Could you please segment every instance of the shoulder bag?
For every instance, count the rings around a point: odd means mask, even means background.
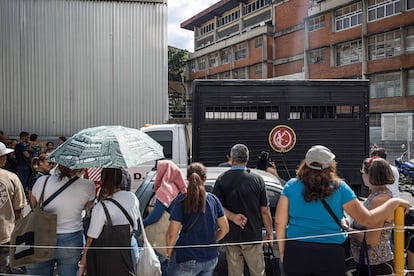
[[[142,219],[141,213],[139,213],[139,218],[138,218],[142,232],[143,240],[143,250],[141,250],[139,255],[138,262],[136,268],[136,275],[155,276],[161,276],[161,265],[159,259],[147,238]]]
[[[135,275],[131,252],[131,239],[133,231],[130,230],[134,228],[134,222],[122,205],[114,199],[109,198],[101,202],[106,218],[107,223],[105,224],[101,233],[97,239],[94,239],[91,245],[87,252],[87,274],[90,276],[111,276],[115,275],[126,276]],[[111,218],[105,203],[107,200],[114,204],[121,210],[128,220],[130,224],[120,225],[113,225]],[[112,248],[98,248],[100,247],[114,247]]]
[[[53,194],[46,200],[44,202],[44,193],[46,185],[50,176],[48,176],[45,181],[39,200],[34,208],[30,212],[29,214],[17,222],[11,236],[10,259],[10,266],[15,267],[20,267],[28,264],[46,261],[53,258],[57,239],[56,233],[57,223],[57,215],[55,214],[43,211],[43,208],[80,177],[74,177]]]
[[[345,257],[350,256],[350,238],[348,234],[347,233],[346,229],[344,229],[340,221],[331,208],[325,199],[320,199],[323,204],[325,208],[334,220],[338,225],[342,231],[346,234],[346,239],[343,244],[345,251]]]

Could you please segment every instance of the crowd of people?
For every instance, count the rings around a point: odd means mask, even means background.
[[[143,220],[145,227],[157,222],[166,211],[169,215],[169,225],[165,235],[167,250],[166,256],[160,255],[163,275],[212,275],[218,261],[218,248],[213,244],[226,243],[225,249],[228,275],[242,276],[246,266],[252,276],[265,274],[263,246],[272,246],[274,240],[273,229],[275,229],[281,259],[285,275],[345,275],[345,251],[343,245],[346,238],[346,230],[363,230],[351,236],[351,251],[358,268],[358,275],[393,275],[393,256],[390,242],[395,209],[400,206],[408,208],[409,202],[400,198],[393,188],[398,181],[391,165],[386,161],[385,150],[381,149],[372,152],[372,156],[362,161],[361,177],[369,192],[368,198],[362,203],[345,181],[337,176],[335,154],[322,145],[313,146],[307,151],[303,160],[299,165],[295,177],[287,181],[283,188],[275,214],[271,214],[265,184],[262,178],[248,169],[249,149],[244,144],[236,144],[229,151],[227,164],[220,164],[230,168],[218,177],[211,193],[205,190],[206,169],[202,163],[190,163],[185,180],[180,169],[170,160],[157,160],[157,176],[153,187],[156,198],[153,211]],[[48,143],[47,148],[42,149],[37,142],[37,135],[21,132],[19,141],[5,140],[2,132],[0,147],[0,186],[1,192],[0,217],[0,273],[13,273],[13,268],[8,266],[8,247],[15,222],[22,218],[22,211],[27,203],[25,193],[27,191],[31,207],[35,206],[43,193],[46,199],[59,190],[60,194],[45,207],[44,211],[57,214],[57,245],[53,259],[28,265],[24,269],[29,275],[53,275],[55,268],[59,276],[92,275],[134,275],[134,270],[139,258],[138,244],[133,233],[139,230],[139,202],[136,196],[128,190],[124,170],[104,168],[101,172],[101,188],[98,194],[94,183],[84,177],[84,169],[72,169],[48,161],[46,156],[53,151],[53,143]],[[108,223],[112,226],[120,226],[119,237],[129,249],[105,250],[93,250],[94,246],[100,246]],[[275,164],[271,162],[268,153],[262,152],[258,158],[258,168],[278,176]],[[93,208],[88,229],[84,229],[83,210]],[[367,233],[363,229],[378,229]],[[272,216],[275,222],[272,226]]]

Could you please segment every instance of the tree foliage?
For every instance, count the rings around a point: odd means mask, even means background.
[[[168,79],[171,80],[178,81],[182,81],[182,77],[185,77],[186,62],[187,62],[189,52],[187,50],[179,49],[169,46],[168,49]]]

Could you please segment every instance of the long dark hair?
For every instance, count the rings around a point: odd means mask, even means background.
[[[333,161],[330,167],[320,170],[316,170],[309,168],[306,164],[304,159],[300,165],[297,171],[297,177],[302,180],[305,187],[304,192],[304,200],[307,202],[316,201],[319,199],[324,199],[330,196],[339,186],[339,178],[336,173],[336,163],[337,162]]]
[[[206,193],[205,191],[204,182],[206,178],[206,169],[203,164],[199,163],[191,163],[187,169],[187,174],[188,184],[187,191],[186,195],[183,200],[184,208],[184,213],[204,212],[205,210]]]
[[[102,181],[100,196],[106,197],[115,193],[115,190],[121,186],[122,182],[122,170],[117,168],[103,168],[101,174],[101,183]]]

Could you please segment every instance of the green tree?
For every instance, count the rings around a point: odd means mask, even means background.
[[[168,49],[168,78],[169,80],[178,81],[182,82],[182,77],[185,77],[186,61],[187,63],[189,51],[169,46]]]

